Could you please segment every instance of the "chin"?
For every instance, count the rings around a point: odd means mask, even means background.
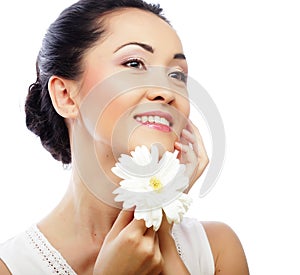
[[[168,133],[156,133],[152,131],[153,132],[146,135],[141,136],[137,135],[132,135],[129,140],[128,145],[128,152],[135,150],[135,147],[138,146],[144,145],[149,149],[150,149],[152,145],[156,145],[159,148],[160,156],[162,156],[164,152],[168,151],[173,152],[174,150],[174,144],[176,140],[178,140],[177,136],[172,132]]]
[[[157,145],[159,149],[160,155],[161,157],[165,151],[174,152],[174,145],[175,141],[179,140],[178,135],[173,131],[168,132],[164,132],[157,130],[152,129],[145,127],[137,127],[133,130],[123,129],[122,131],[118,131],[117,135],[114,136],[114,140],[112,148],[114,157],[117,159],[121,154],[130,154],[130,152],[135,150],[136,146],[144,145],[150,149],[152,145]]]

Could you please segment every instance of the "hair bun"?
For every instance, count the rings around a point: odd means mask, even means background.
[[[27,128],[35,134],[40,137],[41,142],[43,146],[47,149],[56,160],[61,161],[65,164],[71,163],[70,143],[69,140],[68,131],[63,118],[56,112],[52,104],[50,97],[47,86],[43,88],[38,79],[37,81],[29,86],[28,93],[25,104],[26,124]]]
[[[42,125],[41,120],[42,115],[41,112],[41,101],[42,87],[39,81],[37,79],[37,81],[29,86],[28,93],[25,104],[26,124],[28,129],[35,133],[36,135],[40,136],[41,128]]]

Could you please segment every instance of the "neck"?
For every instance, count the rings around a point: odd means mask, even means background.
[[[107,204],[99,199],[93,194],[89,190],[81,180],[77,173],[73,170],[73,175],[68,189],[58,206],[43,220],[39,224],[40,229],[47,232],[52,236],[70,237],[94,243],[100,244],[103,240],[111,228],[120,210],[118,207],[114,207]]]

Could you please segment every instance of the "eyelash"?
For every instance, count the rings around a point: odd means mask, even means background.
[[[179,71],[175,71],[168,74],[168,75],[173,78],[177,79],[177,80],[182,82],[186,84],[187,82],[187,74],[183,73],[185,72]],[[178,77],[174,77],[170,75],[175,75]]]
[[[145,63],[142,59],[136,58],[131,58],[122,63],[123,66],[130,67],[136,69],[140,69],[147,70]],[[130,63],[134,63],[134,62],[140,66],[142,66],[142,68],[139,68],[135,66],[130,66]]]
[[[142,70],[147,70],[147,68],[144,61],[142,59],[136,58],[131,58],[122,63],[122,65],[127,67]],[[181,71],[178,70],[176,71],[171,72],[167,75],[182,82],[186,84],[187,82],[187,74]],[[132,66],[132,63],[135,63],[135,66]],[[177,77],[174,77],[175,76]]]

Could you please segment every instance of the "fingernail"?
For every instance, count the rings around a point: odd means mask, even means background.
[[[189,134],[190,133],[187,129],[183,129],[182,132],[182,134]]]
[[[180,142],[176,141],[175,144],[176,145],[181,148],[182,148],[182,144]]]

